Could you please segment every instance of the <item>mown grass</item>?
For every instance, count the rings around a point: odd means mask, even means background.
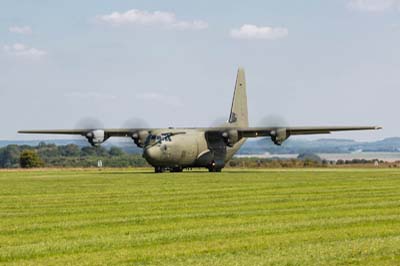
[[[11,171],[0,172],[0,264],[11,265],[95,265],[103,264],[134,265],[379,265],[400,265],[400,170],[380,169],[310,169],[306,170],[233,170],[220,173],[194,172],[155,174],[145,170],[67,170]]]

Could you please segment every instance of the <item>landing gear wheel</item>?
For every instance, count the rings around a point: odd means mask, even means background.
[[[222,170],[222,168],[219,168],[211,167],[207,169],[210,171],[208,172],[221,172]]]
[[[183,168],[181,167],[173,167],[172,169],[171,167],[171,172],[183,172]]]
[[[154,168],[156,174],[157,173],[161,173],[165,172],[165,168],[163,167],[158,166]]]

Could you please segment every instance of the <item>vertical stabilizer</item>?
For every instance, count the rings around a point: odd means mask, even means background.
[[[232,126],[239,127],[248,127],[248,114],[247,101],[246,86],[245,73],[243,67],[238,69],[234,93],[231,110],[228,123]]]

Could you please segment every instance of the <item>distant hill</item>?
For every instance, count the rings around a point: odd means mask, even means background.
[[[247,141],[244,146],[240,149],[239,154],[262,154],[268,152],[272,154],[298,154],[307,152],[310,153],[350,153],[355,151],[372,152],[400,152],[400,137],[391,137],[379,141],[369,142],[360,142],[349,139],[327,139],[309,140],[294,138],[290,138],[284,142],[282,146],[276,146],[269,138],[265,138]],[[0,140],[0,147],[2,147],[13,144],[35,146],[42,142],[49,144],[53,143],[57,145],[75,144],[81,147],[88,146],[88,142],[83,139],[57,139],[53,140],[48,140],[44,141],[40,140],[16,141],[10,140]],[[110,140],[103,144],[104,147],[116,146],[121,148],[126,152],[133,154],[141,153],[141,149],[136,147],[133,141],[117,139],[110,141]]]
[[[282,146],[277,146],[268,138],[251,141],[246,142],[246,143],[239,152],[239,154],[261,154],[267,152],[274,154],[298,154],[306,152],[317,153],[350,153],[355,151],[372,152],[400,152],[400,137],[394,137],[392,138],[387,138],[383,140],[371,142],[359,142],[348,139],[320,139],[316,140],[290,139],[284,142]]]

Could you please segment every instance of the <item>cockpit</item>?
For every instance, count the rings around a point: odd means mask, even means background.
[[[150,145],[152,146],[158,144],[162,144],[164,142],[169,142],[171,141],[171,137],[170,134],[163,134],[157,135],[153,134],[149,134],[145,142],[145,146],[149,146]]]

